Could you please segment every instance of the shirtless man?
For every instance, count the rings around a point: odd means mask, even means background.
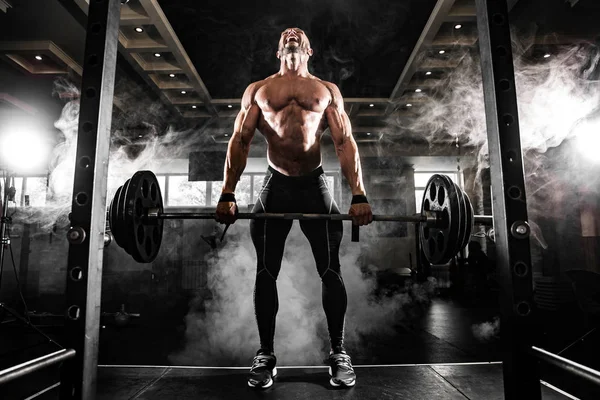
[[[308,62],[313,53],[306,33],[298,28],[288,28],[281,34],[277,54],[281,62],[279,72],[263,80],[250,84],[243,95],[241,109],[236,119],[226,158],[222,194],[217,206],[216,219],[223,223],[234,223],[237,209],[234,193],[236,185],[246,165],[250,143],[257,128],[267,140],[269,166],[253,213],[340,213],[329,189],[321,164],[320,140],[325,129],[329,127],[343,173],[350,185],[353,197],[349,214],[353,216],[353,224],[366,225],[372,221],[372,212],[366,198],[357,146],[351,132],[351,124],[345,111],[341,93],[335,84],[323,81],[308,72]],[[285,242],[293,221],[289,220],[252,220],[250,224],[251,235],[257,254],[257,270],[254,295],[254,304],[260,339],[260,349],[253,361],[248,380],[249,387],[267,388],[273,384],[273,377],[277,374],[273,343],[278,302],[276,281],[281,265]],[[347,304],[347,296],[340,270],[339,249],[343,233],[342,221],[314,221],[300,221],[301,230],[309,240],[322,284],[322,295],[331,345],[330,360],[331,386],[354,386],[356,379],[351,361],[344,348],[344,320]]]

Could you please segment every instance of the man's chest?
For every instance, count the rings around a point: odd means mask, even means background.
[[[266,84],[259,89],[256,94],[256,101],[260,108],[265,112],[276,112],[290,106],[298,106],[307,111],[319,112],[323,112],[331,102],[331,94],[325,85],[317,81],[305,79],[299,80],[290,79],[286,80],[281,79]]]

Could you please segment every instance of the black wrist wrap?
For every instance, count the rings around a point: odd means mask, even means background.
[[[351,203],[352,204],[368,203],[367,197],[364,195],[353,195]]]
[[[220,195],[219,202],[233,202],[237,204],[236,201],[234,193],[223,193]]]

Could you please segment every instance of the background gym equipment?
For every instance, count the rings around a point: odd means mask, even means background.
[[[120,187],[116,191],[109,208],[108,216],[111,232],[116,243],[140,263],[151,263],[158,254],[162,240],[163,221],[167,219],[215,219],[215,213],[165,213],[158,180],[151,171],[138,171]],[[400,222],[419,223],[419,239],[427,260],[434,265],[446,263],[466,246],[473,230],[474,223],[482,223],[491,224],[491,216],[475,216],[468,195],[446,175],[436,174],[430,178],[426,187],[420,215],[373,215],[373,221]],[[239,213],[237,219],[333,220],[353,220],[349,214]],[[353,225],[352,241],[358,241],[358,226]]]

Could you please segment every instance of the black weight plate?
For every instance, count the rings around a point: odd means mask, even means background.
[[[437,212],[438,218],[438,222],[433,226],[429,226],[425,223],[420,223],[420,240],[423,251],[426,257],[431,264],[446,264],[456,253],[456,249],[460,226],[460,206],[455,186],[449,177],[439,174],[435,174],[430,179],[425,189],[421,211],[422,215],[427,211]]]
[[[153,261],[158,254],[162,240],[163,220],[147,221],[145,217],[149,208],[158,208],[162,213],[163,205],[158,181],[152,171],[139,171],[134,174],[129,184],[125,199],[126,231],[129,238],[129,245],[130,253],[135,260],[141,263],[148,263]]]
[[[114,239],[118,246],[122,247],[122,236],[121,238],[122,231],[119,227],[120,222],[118,219],[118,212],[117,214],[119,199],[123,186],[120,186],[116,191],[110,205],[109,210],[109,225]]]
[[[466,240],[465,237],[467,229],[466,218],[467,220],[467,207],[465,199],[463,190],[454,182],[455,187],[456,189],[460,212],[459,233],[455,247],[455,256],[462,248],[462,243]]]
[[[116,226],[117,230],[120,232],[119,235],[121,238],[121,243],[118,245],[123,248],[126,252],[130,254],[129,244],[130,240],[129,232],[127,230],[128,221],[127,220],[125,205],[127,193],[129,188],[130,180],[129,178],[124,184],[121,190],[120,194],[118,198],[117,209],[117,216],[116,221],[118,222]]]
[[[460,249],[464,249],[468,244],[472,235],[474,227],[474,211],[469,197],[467,193],[463,192],[464,197],[466,206],[467,217],[466,220],[466,227],[465,240],[461,244]]]

